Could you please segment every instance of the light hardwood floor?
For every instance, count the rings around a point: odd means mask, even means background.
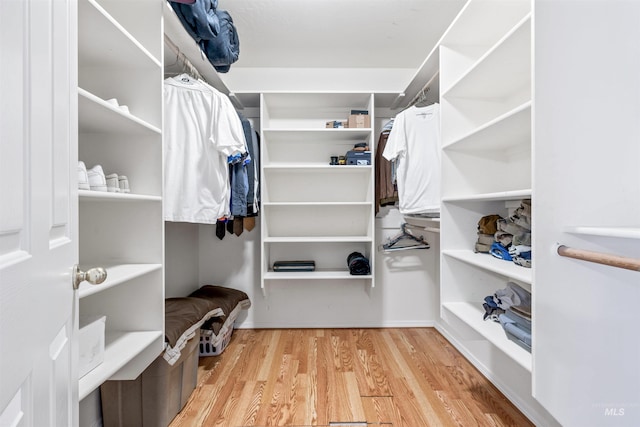
[[[319,329],[235,330],[229,345],[221,356],[200,358],[197,386],[185,407],[175,418],[170,427],[218,426],[223,427],[255,426],[326,426],[342,422],[361,423],[356,425],[419,427],[428,426],[531,426],[529,420],[520,412],[453,347],[433,328],[406,328],[400,329]]]

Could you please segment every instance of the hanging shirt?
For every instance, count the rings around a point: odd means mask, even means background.
[[[388,160],[397,160],[397,182],[400,214],[432,213],[440,211],[440,191],[441,177],[440,154],[440,131],[439,104],[435,104],[425,107],[419,107],[413,106],[398,114],[395,119],[382,155]]]
[[[227,157],[246,152],[242,126],[237,114],[228,98],[207,84],[183,74],[176,77],[166,79],[164,83],[164,149],[165,159],[164,218],[168,221],[213,224],[219,218],[229,216],[230,195],[229,186],[229,174]]]

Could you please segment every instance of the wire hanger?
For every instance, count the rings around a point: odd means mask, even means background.
[[[423,236],[416,236],[407,229],[416,227],[406,223],[403,223],[401,226],[401,232],[397,235],[390,239],[384,244],[379,246],[379,250],[385,253],[399,251],[417,249],[429,249],[430,247],[429,243],[425,241]]]
[[[165,34],[164,37],[165,44],[176,54],[176,61],[172,64],[164,67],[170,69],[179,63],[181,63],[182,67],[181,71],[177,72],[165,72],[164,75],[166,77],[176,76],[182,74],[187,74],[193,78],[197,80],[205,80],[202,76],[185,55],[180,50],[178,46]]]

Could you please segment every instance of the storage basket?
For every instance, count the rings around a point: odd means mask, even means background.
[[[223,335],[222,339],[218,345],[216,346],[212,344],[213,331],[211,330],[201,329],[200,341],[199,350],[200,356],[217,356],[221,354],[225,349],[230,342],[234,327],[234,324],[232,324]]]

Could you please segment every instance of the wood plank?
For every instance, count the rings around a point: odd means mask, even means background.
[[[220,356],[200,358],[198,372],[198,384],[182,412],[176,416],[169,427],[184,427],[197,425],[234,427],[307,426],[327,426],[331,422],[366,422],[374,426],[414,427],[431,425],[446,426],[531,426],[531,422],[433,328],[408,328],[404,329],[306,329],[284,330],[236,330],[227,349]]]

